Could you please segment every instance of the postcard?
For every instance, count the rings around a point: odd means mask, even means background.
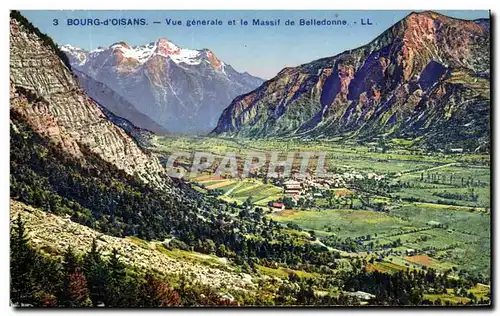
[[[296,11],[180,10],[170,11],[14,10],[10,14],[10,304],[15,307],[108,308],[193,307],[329,307],[458,306],[491,307],[492,245],[491,88],[490,11]]]

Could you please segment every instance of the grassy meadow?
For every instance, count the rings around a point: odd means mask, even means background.
[[[372,270],[395,272],[406,269],[423,269],[432,268],[438,271],[450,271],[456,275],[463,273],[490,277],[490,224],[490,185],[491,175],[488,155],[429,153],[411,147],[413,142],[402,140],[393,140],[384,151],[375,144],[353,144],[325,141],[226,139],[222,138],[166,136],[156,138],[152,150],[164,160],[173,152],[206,152],[214,155],[218,161],[228,153],[235,153],[240,162],[250,152],[324,152],[326,156],[326,168],[333,173],[357,172],[361,174],[374,173],[383,176],[384,190],[347,182],[345,187],[331,190],[334,197],[337,191],[348,190],[354,194],[350,207],[345,199],[338,202],[319,197],[309,207],[294,207],[284,210],[273,210],[267,207],[269,202],[284,199],[284,189],[260,178],[223,178],[215,176],[211,170],[187,179],[200,191],[206,193],[217,191],[220,200],[241,205],[249,200],[254,207],[260,207],[266,210],[268,218],[287,226],[298,234],[314,235],[318,242],[332,238],[337,243],[349,243],[354,251],[342,251],[344,256],[360,256],[371,261],[366,268]],[[447,301],[468,300],[452,293],[428,295],[427,299]],[[284,270],[259,267],[261,272],[274,276],[283,276]],[[189,170],[189,159],[185,160],[186,170]],[[383,205],[382,210],[375,208],[376,204]],[[476,288],[470,290],[480,292],[485,290]],[[314,159],[309,166],[315,169]]]

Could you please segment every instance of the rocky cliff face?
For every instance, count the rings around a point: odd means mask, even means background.
[[[262,137],[277,136],[327,137],[340,135],[361,138],[371,138],[383,135],[415,138],[423,135],[428,142],[439,142],[445,145],[468,145],[489,142],[489,99],[490,37],[488,20],[468,21],[455,19],[431,12],[411,14],[390,28],[370,43],[362,47],[296,67],[283,69],[278,75],[250,93],[237,97],[223,113],[213,133],[218,134]]]
[[[157,159],[143,151],[125,131],[110,121],[99,107],[85,92],[79,85],[77,80],[56,54],[52,48],[45,45],[43,40],[25,26],[15,19],[10,20],[10,94],[11,110],[21,114],[24,119],[36,132],[49,139],[56,144],[71,157],[85,162],[85,151],[89,150],[107,162],[112,164],[131,175],[136,175],[145,182],[151,183],[157,187],[166,187],[169,181]]]
[[[116,93],[115,99],[109,96],[101,104],[119,116],[129,119],[133,124],[143,128],[150,127],[130,113],[138,111],[170,132],[186,132],[190,133],[210,131],[216,124],[221,112],[231,101],[234,97],[252,90],[259,86],[264,80],[245,73],[239,73],[229,65],[220,60],[209,49],[195,50],[180,48],[163,37],[155,42],[139,46],[130,46],[123,42],[116,43],[106,48],[100,48],[90,52],[67,45],[61,48],[69,57],[73,69],[78,70],[77,75],[86,90],[92,95],[97,88],[88,80],[93,80],[108,87]],[[135,109],[120,106],[123,100],[132,105]]]

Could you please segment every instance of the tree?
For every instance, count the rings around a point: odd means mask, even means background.
[[[314,293],[313,284],[312,280],[308,280],[305,282],[301,282],[299,291],[297,295],[297,303],[301,304],[302,305],[312,305],[314,301],[315,296]]]
[[[68,275],[75,273],[79,270],[78,264],[79,265],[78,259],[71,246],[68,246],[68,247],[64,255],[63,262],[63,269],[65,274]]]
[[[172,288],[164,281],[148,273],[145,277],[145,283],[141,286],[140,297],[140,305],[144,307],[155,307],[178,306],[181,304],[181,299],[178,292]]]
[[[298,289],[296,288],[294,283],[282,283],[278,290],[278,294],[276,298],[276,304],[279,305],[295,305],[297,300],[296,298],[298,293]]]
[[[81,272],[76,272],[69,275],[68,290],[67,294],[69,299],[65,302],[65,307],[87,307],[93,305],[89,297],[89,291],[87,287],[87,282],[85,277]]]
[[[252,204],[252,198],[250,195],[245,201],[243,204],[245,208],[246,209],[250,208]]]
[[[290,209],[294,207],[294,203],[293,200],[289,197],[284,197],[282,202],[286,209]]]
[[[410,304],[415,305],[417,305],[422,301],[423,297],[423,290],[422,290],[418,288],[414,288],[410,290],[410,296],[409,298]]]
[[[63,278],[61,263],[57,260],[43,254],[37,253],[38,260],[36,266],[35,281],[39,290],[36,294],[35,301],[32,303],[36,306],[56,306],[57,302],[57,297],[53,294],[56,294],[60,291]]]
[[[203,247],[202,247],[205,253],[210,254],[214,254],[216,250],[216,246],[213,240],[211,239],[207,239],[203,241]]]
[[[225,245],[224,244],[220,244],[218,247],[217,252],[217,256],[222,257],[226,257],[228,255],[228,251]]]
[[[60,272],[60,263],[49,257],[39,253],[29,245],[29,239],[20,213],[12,226],[10,238],[11,242],[10,255],[11,289],[11,301],[15,304],[28,304],[36,307],[47,306],[54,306],[58,303],[54,294],[60,290],[62,277]]]
[[[94,238],[90,249],[84,257],[83,264],[84,270],[84,274],[88,284],[89,290],[89,295],[93,305],[95,308],[99,304],[104,302],[105,298],[106,291],[107,271],[105,263],[101,255],[101,251],[97,248],[97,244]]]
[[[126,284],[126,272],[125,265],[119,260],[119,256],[118,252],[115,247],[112,252],[111,257],[107,265],[107,284],[106,288],[105,303],[106,307],[114,307],[127,306],[126,297],[126,293],[124,293],[124,284]]]
[[[87,282],[85,277],[81,271],[80,263],[76,255],[69,245],[64,255],[63,262],[63,285],[61,295],[61,302],[66,307],[79,307],[90,306],[91,302],[89,296],[89,292],[87,286]]]
[[[55,295],[42,292],[38,296],[39,305],[38,303],[37,306],[44,307],[56,307],[57,305],[57,299]]]
[[[35,294],[39,289],[35,281],[35,277],[36,269],[39,258],[35,250],[29,246],[29,238],[26,233],[25,225],[19,213],[11,229],[10,240],[10,272],[11,278],[10,282],[11,294],[11,299],[14,304],[29,304],[33,302]]]

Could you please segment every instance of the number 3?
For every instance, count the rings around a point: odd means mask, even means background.
[[[58,19],[53,19],[53,25],[56,26],[58,25]]]

